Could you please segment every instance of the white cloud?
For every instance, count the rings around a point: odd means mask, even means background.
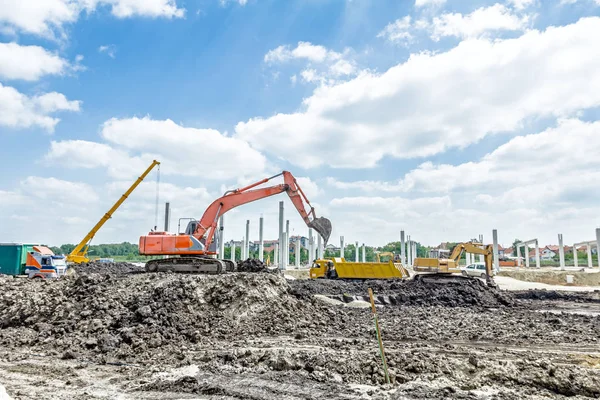
[[[387,25],[376,37],[384,38],[393,43],[406,44],[410,42],[413,37],[410,32],[411,26],[411,16],[405,16]]]
[[[330,60],[334,61],[341,58],[342,54],[334,51],[328,50],[324,47],[319,45],[314,45],[309,42],[298,42],[297,46],[293,49],[288,45],[284,46],[283,45],[269,51],[264,57],[264,62],[272,64],[286,62],[293,59],[302,59],[317,63],[321,63]]]
[[[494,5],[480,8],[467,15],[456,13],[447,13],[433,19],[431,26],[432,31],[431,36],[433,40],[438,40],[443,37],[450,36],[454,36],[462,38],[477,37],[489,32],[508,31],[522,31],[526,29],[532,20],[529,15],[520,16],[512,13],[512,10],[501,4]]]
[[[62,205],[75,204],[88,204],[98,201],[99,197],[92,187],[87,184],[79,182],[72,182],[58,179],[53,177],[47,178],[31,176],[20,182],[20,190],[23,195],[29,196],[36,198],[53,205],[58,204]]]
[[[340,229],[351,230],[349,221],[362,220],[376,225],[364,228],[364,237],[380,237],[379,229],[395,237],[400,226],[406,229],[418,239],[432,245],[443,241],[466,240],[480,233],[486,234],[489,242],[492,228],[499,228],[502,242],[508,244],[516,237],[523,239],[537,236],[545,243],[556,243],[556,234],[562,231],[569,242],[592,237],[598,210],[597,200],[600,193],[597,183],[600,179],[600,159],[583,156],[581,145],[585,142],[585,154],[597,154],[600,150],[600,121],[586,122],[575,119],[560,120],[557,126],[536,134],[516,137],[479,160],[456,165],[437,165],[427,163],[404,175],[399,182],[340,182],[332,178],[327,182],[335,188],[384,192],[388,189],[404,193],[412,198],[398,197],[362,196],[337,198],[330,202]],[[391,228],[384,222],[394,220]]]
[[[38,80],[45,75],[59,75],[64,74],[69,67],[69,63],[64,59],[55,54],[50,52],[39,46],[22,46],[16,43],[0,43],[0,77],[7,80],[20,80],[34,81]]]
[[[508,4],[512,5],[516,10],[523,10],[536,4],[538,0],[508,0]]]
[[[445,4],[447,0],[415,0],[415,7],[419,8],[422,7],[438,7]]]
[[[114,58],[115,58],[116,50],[116,46],[111,44],[112,45],[103,45],[99,46],[98,51],[99,53],[103,53],[108,55],[109,57]]]
[[[229,3],[236,3],[242,6],[245,6],[248,2],[248,0],[219,0],[220,4],[223,6],[227,5]]]
[[[12,87],[4,86],[0,82],[0,126],[5,126],[13,128],[20,128],[39,127],[53,133],[56,124],[61,120],[50,115],[58,111],[79,111],[81,102],[79,101],[70,101],[62,94],[53,92],[35,96],[29,97],[19,92]]]
[[[103,123],[101,134],[107,143],[99,143],[83,141],[67,141],[53,142],[50,150],[46,157],[48,161],[61,162],[68,166],[89,168],[106,167],[112,176],[133,176],[140,173],[154,158],[162,162],[161,168],[164,173],[198,177],[213,180],[219,180],[263,174],[268,167],[266,158],[247,143],[238,139],[226,136],[213,129],[200,129],[181,126],[170,120],[153,120],[148,117],[143,118],[111,119]],[[90,158],[88,154],[95,154]]]
[[[583,18],[576,23],[562,27],[551,27],[543,32],[532,30],[515,39],[503,40],[468,39],[447,52],[436,54],[423,53],[411,56],[408,61],[391,68],[382,74],[364,72],[350,81],[329,87],[319,87],[303,103],[304,109],[292,114],[280,114],[267,118],[254,118],[236,125],[236,137],[251,143],[257,149],[270,152],[297,165],[309,168],[327,164],[334,167],[351,168],[373,167],[385,156],[404,158],[424,157],[477,142],[489,134],[514,131],[522,127],[528,118],[561,116],[600,105],[600,48],[594,39],[600,35],[600,18]]]
[[[180,18],[184,16],[186,9],[178,8],[175,0],[42,0],[3,0],[0,10],[0,28],[9,29],[16,29],[27,33],[54,38],[57,32],[59,36],[65,36],[64,29],[65,25],[75,22],[83,11],[92,12],[101,7],[106,6],[110,8],[112,14],[119,18],[123,18],[136,16],[153,17]]]
[[[343,53],[330,50],[320,45],[314,45],[308,42],[298,42],[297,46],[292,49],[289,45],[281,46],[269,51],[264,57],[264,62],[272,66],[279,65],[295,60],[301,60],[308,64],[300,74],[303,81],[309,83],[334,84],[338,82],[341,78],[355,75],[357,70],[356,64],[350,57],[351,49],[345,49]],[[292,84],[295,84],[297,78],[292,78]]]

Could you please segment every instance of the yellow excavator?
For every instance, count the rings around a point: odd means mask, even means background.
[[[479,254],[484,256],[486,283],[490,286],[496,286],[493,280],[493,246],[476,243],[466,242],[468,243],[461,243],[456,246],[448,259],[430,258],[415,258],[413,266],[414,271],[418,273],[424,273],[419,277],[444,278],[448,278],[451,273],[462,273],[459,267],[459,261],[463,253]]]
[[[395,254],[392,252],[379,252],[381,253],[376,253],[376,259],[378,263],[381,262],[381,258],[384,257],[388,257],[388,260],[396,261]]]
[[[123,203],[154,168],[155,166],[160,165],[159,161],[154,160],[150,166],[144,172],[109,210],[88,233],[66,258],[67,263],[77,263],[75,264],[89,262],[89,258],[87,256],[90,242],[101,227],[111,218],[113,214]]]

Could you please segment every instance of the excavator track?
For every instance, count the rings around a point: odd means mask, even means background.
[[[461,282],[472,281],[480,278],[469,276],[459,275],[447,273],[421,273],[414,276],[414,280],[426,283],[434,283],[445,284],[453,282]],[[492,279],[484,279],[487,285],[491,287],[497,287],[495,283]]]
[[[158,259],[147,261],[145,268],[146,272],[165,272],[188,273],[211,274],[220,274],[228,272],[234,272],[236,268],[234,263],[232,261],[200,256],[196,257],[190,256],[184,257],[175,257],[163,259]]]

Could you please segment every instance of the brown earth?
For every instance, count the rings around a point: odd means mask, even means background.
[[[589,273],[577,271],[544,271],[528,270],[521,268],[519,270],[515,269],[509,270],[502,270],[499,275],[513,278],[518,280],[530,282],[538,282],[553,285],[567,285],[567,275],[573,276],[573,286],[600,286],[600,273]]]
[[[101,274],[80,272],[79,276],[56,281],[36,281],[0,277],[0,382],[14,398],[103,399],[115,398],[134,399],[363,399],[433,399],[600,398],[600,305],[593,296],[580,294],[574,299],[546,294],[510,293],[490,289],[478,282],[448,284],[413,282],[286,281],[281,275],[242,273],[213,276],[177,274]],[[312,296],[317,293],[348,301],[364,298],[367,286],[373,288],[380,304],[378,310],[392,383],[385,384],[370,310],[328,305]],[[577,313],[585,306],[586,313]]]

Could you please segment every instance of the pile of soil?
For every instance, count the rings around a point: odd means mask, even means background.
[[[457,307],[474,306],[488,308],[517,306],[517,302],[510,293],[501,291],[495,288],[489,287],[482,281],[478,279],[462,279],[438,281],[408,279],[410,280],[379,280],[361,281],[321,280],[316,281],[298,280],[290,282],[292,293],[301,298],[306,298],[315,294],[321,294],[347,302],[355,300],[362,300],[369,301],[367,294],[368,288],[373,289],[377,302],[381,304],[388,304],[402,306],[424,305],[431,306]]]
[[[258,259],[254,259],[248,258],[247,260],[241,261],[237,263],[237,272],[263,273],[268,272],[273,273],[279,271],[275,268],[270,268],[264,263]]]
[[[516,269],[504,270],[500,272],[500,276],[507,276],[521,281],[534,282],[538,282],[553,285],[567,285],[567,275],[573,276],[573,286],[600,286],[600,273],[596,272],[566,271],[528,269],[520,268]]]
[[[144,267],[140,265],[137,265],[125,262],[101,262],[93,261],[91,262],[78,264],[73,267],[77,273],[81,275],[94,273],[99,274],[122,275],[126,274],[144,272]]]
[[[237,273],[216,276],[157,273],[114,277],[110,275],[91,274],[79,276],[75,279],[36,282],[25,280],[0,281],[0,346],[28,345],[33,346],[51,344],[54,349],[71,352],[64,357],[77,357],[78,353],[87,352],[107,355],[117,359],[143,361],[156,357],[156,352],[167,358],[177,357],[184,344],[205,344],[215,340],[227,340],[257,335],[305,334],[309,331],[315,334],[332,332],[344,316],[317,302],[307,304],[288,294],[289,286],[282,276],[270,274]]]

